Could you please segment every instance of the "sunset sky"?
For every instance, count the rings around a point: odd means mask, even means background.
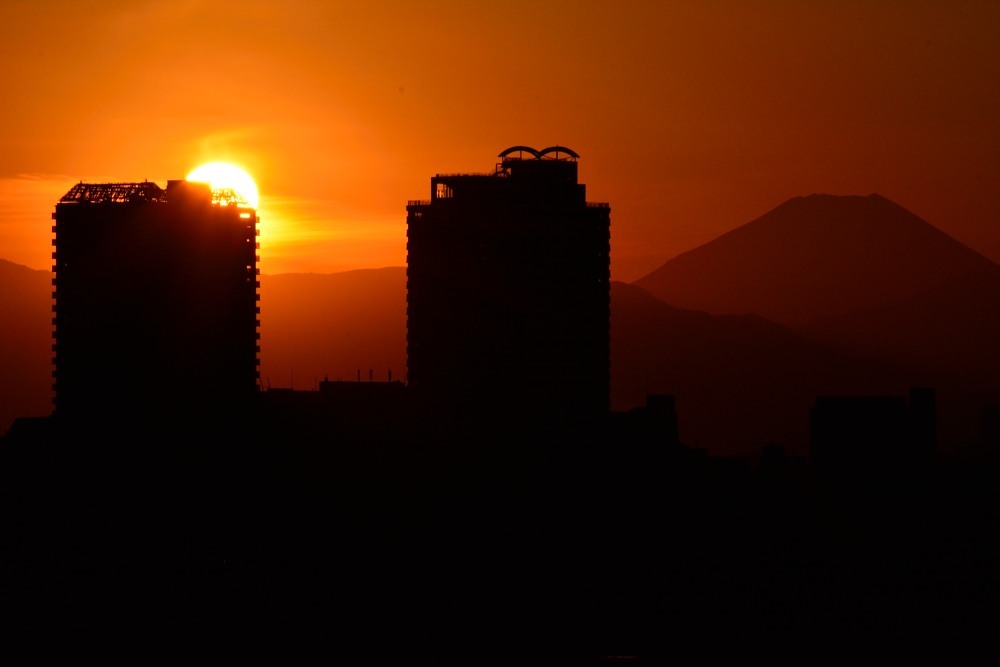
[[[577,151],[589,200],[610,202],[612,215],[612,278],[629,281],[800,194],[883,194],[990,258],[1000,259],[1000,2],[838,1],[677,2],[561,0],[340,2],[117,1],[5,0],[0,6],[0,258],[39,269],[50,268],[50,216],[58,199],[77,181],[155,181],[162,186],[210,160],[232,161],[254,175],[261,192],[262,273],[325,272],[405,264],[405,202],[429,197],[430,177],[437,173],[492,171],[498,152],[511,145],[565,145]]]

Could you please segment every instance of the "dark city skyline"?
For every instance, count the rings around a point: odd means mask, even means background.
[[[623,665],[765,660],[810,663],[862,656],[990,653],[1000,606],[1000,204],[991,184],[1000,179],[1000,4],[986,0],[952,3],[625,2],[463,3],[154,0],[96,5],[11,1],[0,5],[0,90],[0,439],[0,635],[45,651],[52,644],[138,645],[133,658],[210,647],[233,659],[367,663]]]
[[[318,380],[305,388],[274,386],[257,374],[256,214],[209,186],[171,181],[165,191],[151,183],[77,184],[55,205],[55,412],[17,420],[2,439],[7,622],[27,628],[136,626],[215,641],[247,632],[286,638],[308,631],[308,641],[337,640],[346,648],[420,655],[460,645],[487,659],[536,654],[608,663],[616,654],[654,661],[711,641],[719,633],[757,642],[777,625],[790,633],[786,649],[845,635],[893,642],[917,624],[977,639],[996,601],[991,562],[1000,544],[991,537],[1000,506],[989,500],[998,460],[988,394],[976,394],[983,438],[964,450],[941,448],[942,419],[955,416],[935,387],[908,383],[914,375],[856,352],[834,351],[757,316],[720,316],[673,308],[638,287],[609,281],[610,205],[588,203],[572,149],[505,149],[493,174],[433,176],[430,202],[408,202],[411,260],[408,274],[363,273],[349,290],[369,308],[371,280],[388,277],[386,294],[404,290],[410,353],[419,352],[404,379],[358,367],[355,377]],[[808,450],[770,440],[730,453],[683,438],[686,419],[728,422],[731,434],[792,418],[808,423]],[[282,289],[337,323],[357,308],[294,279]],[[608,401],[624,362],[645,368],[642,402],[617,410]],[[676,394],[648,381],[677,381],[693,372],[713,394],[737,392],[743,404],[711,405],[692,383]],[[947,586],[960,571],[984,587],[974,599]],[[64,381],[84,362],[92,393]],[[680,354],[666,364],[643,339]],[[925,224],[917,219],[892,230],[899,239]],[[80,319],[96,333],[73,339]],[[539,360],[508,374],[516,357]],[[832,211],[852,201],[815,199]],[[774,372],[785,386],[755,385]],[[100,356],[66,354],[77,349],[99,349]],[[267,297],[261,297],[261,329],[267,318]],[[212,258],[200,272],[195,257]]]

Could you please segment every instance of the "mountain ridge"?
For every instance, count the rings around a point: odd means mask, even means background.
[[[0,434],[4,433],[16,417],[46,417],[51,411],[53,398],[51,368],[53,352],[51,348],[52,292],[52,273],[0,259]]]
[[[665,393],[675,395],[682,441],[719,454],[751,456],[767,443],[780,443],[789,453],[806,456],[808,444],[808,412],[818,394],[904,394],[920,377],[919,373],[900,364],[889,363],[864,353],[840,350],[757,315],[714,315],[669,305],[632,283],[612,282],[612,368],[613,408],[623,411],[650,394]]]

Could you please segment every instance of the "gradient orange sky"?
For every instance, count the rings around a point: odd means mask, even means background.
[[[761,215],[791,197],[815,193],[884,195],[998,262],[1000,253],[1000,2],[840,1],[673,2],[560,0],[341,2],[102,1],[4,0],[0,7],[0,258],[40,269],[50,268],[50,216],[59,197],[78,181],[155,181],[161,186],[209,160],[229,160],[253,174],[261,191],[262,273],[325,272],[405,264],[405,201],[429,197],[429,179],[436,173],[491,171],[499,151],[514,144],[568,146],[580,153],[580,176],[590,199],[612,205],[612,278],[633,281],[667,260]]]

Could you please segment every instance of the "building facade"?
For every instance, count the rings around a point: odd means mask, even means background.
[[[558,145],[540,151],[517,145],[501,152],[493,173],[432,176],[430,200],[407,203],[407,384],[414,390],[454,409],[577,416],[605,415],[610,405],[610,205],[587,202],[585,185],[578,182],[578,154]]]
[[[257,392],[259,372],[259,282],[257,213],[230,191],[212,191],[207,184],[174,180],[164,190],[154,183],[78,183],[57,203],[54,214],[54,415],[69,418],[145,418],[172,420],[198,413],[213,414],[241,405]]]

